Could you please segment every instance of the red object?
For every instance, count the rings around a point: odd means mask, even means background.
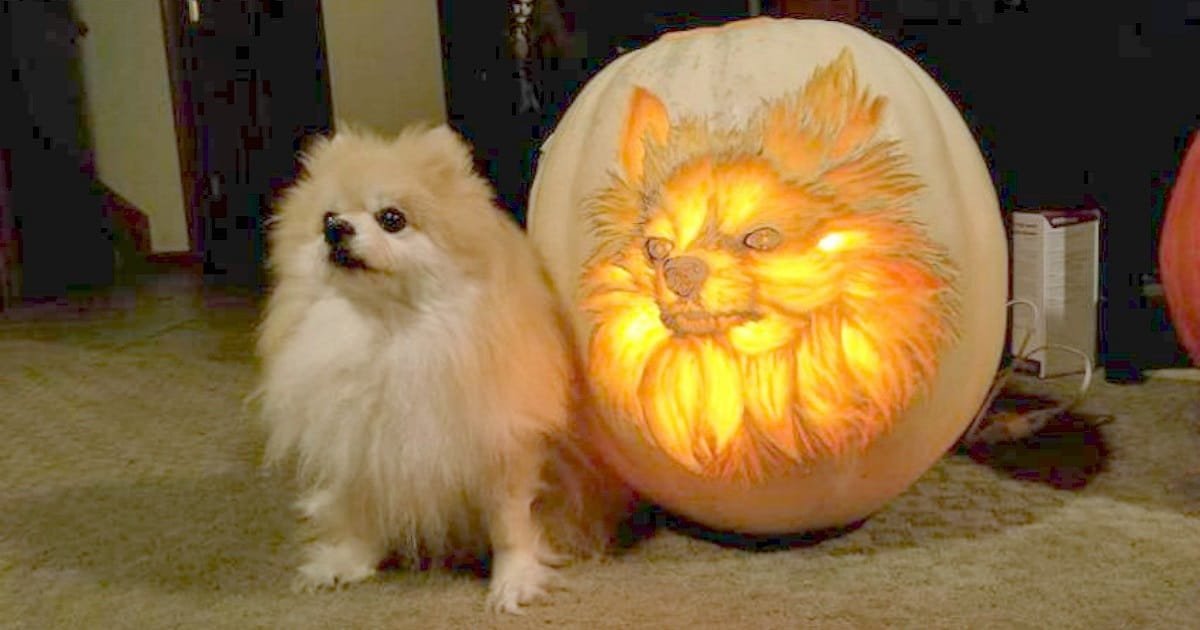
[[[2,311],[16,299],[18,250],[19,243],[15,225],[15,219],[12,213],[10,174],[11,154],[9,150],[0,148],[0,311]]]
[[[1200,142],[1199,131],[1193,134],[1169,198],[1159,246],[1159,265],[1170,317],[1175,328],[1180,342],[1188,352],[1194,364],[1200,366]]]
[[[777,5],[781,16],[797,18],[834,20],[852,23],[856,23],[861,13],[860,0],[781,0]]]

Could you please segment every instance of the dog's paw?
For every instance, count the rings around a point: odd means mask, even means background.
[[[373,555],[365,551],[358,545],[345,543],[337,545],[318,544],[314,546],[310,555],[310,561],[300,567],[293,584],[293,592],[312,592],[327,589],[337,589],[372,577],[376,571],[376,563]]]
[[[550,591],[566,588],[561,575],[553,568],[540,561],[536,554],[525,552],[505,552],[496,556],[487,602],[489,609],[495,612],[513,614],[523,614],[522,607],[547,599]]]

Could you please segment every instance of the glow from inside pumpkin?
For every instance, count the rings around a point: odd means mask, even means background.
[[[782,318],[773,316],[768,316],[761,319],[750,321],[729,330],[729,341],[734,350],[743,355],[757,355],[781,348],[791,341],[794,333],[792,326]]]
[[[830,69],[820,70],[802,95],[768,103],[758,121],[741,129],[713,130],[693,118],[669,126],[662,103],[635,102],[624,138],[625,174],[599,197],[595,219],[610,237],[598,247],[582,276],[583,304],[595,324],[588,348],[588,373],[604,418],[634,429],[677,463],[697,474],[754,479],[783,467],[865,447],[890,428],[936,371],[938,354],[954,333],[955,300],[944,253],[911,218],[908,203],[917,187],[915,176],[903,170],[894,144],[872,137],[882,111],[878,101],[859,94],[847,58],[840,58]],[[806,109],[802,97],[815,89],[821,109]],[[634,100],[656,98],[642,90]]]
[[[834,232],[826,235],[818,241],[817,247],[822,251],[830,253],[839,251],[851,245],[863,245],[862,239],[865,238],[862,234],[853,232]]]

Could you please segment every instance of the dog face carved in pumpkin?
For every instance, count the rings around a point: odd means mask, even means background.
[[[581,277],[582,306],[594,324],[588,350],[588,370],[602,418],[636,427],[650,443],[696,474],[755,480],[780,469],[867,446],[890,427],[936,373],[941,349],[955,339],[956,293],[946,251],[928,237],[908,206],[921,188],[895,141],[878,137],[886,101],[859,89],[850,52],[816,70],[802,90],[763,105],[742,128],[716,128],[697,118],[672,121],[664,104],[647,89],[635,88],[618,151],[621,170],[590,207],[599,242]]]
[[[650,442],[695,474],[753,479],[788,466],[864,447],[892,425],[935,374],[941,349],[953,340],[957,300],[947,256],[910,212],[909,204],[922,185],[895,142],[878,137],[886,102],[859,89],[850,52],[844,51],[835,61],[816,70],[802,90],[763,105],[741,128],[715,128],[697,117],[672,121],[665,105],[649,91],[635,87],[620,142],[620,170],[589,208],[600,240],[581,277],[582,305],[594,325],[588,351],[588,370],[602,418],[635,426]]]

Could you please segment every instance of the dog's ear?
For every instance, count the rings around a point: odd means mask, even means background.
[[[655,94],[640,86],[636,86],[631,95],[621,137],[620,156],[621,163],[628,181],[636,186],[640,186],[644,180],[647,144],[652,143],[660,145],[666,142],[670,129],[670,121],[667,107]]]
[[[324,132],[311,135],[304,139],[299,154],[299,160],[305,170],[312,171],[321,159],[334,148],[345,144],[350,137],[362,138],[368,133],[348,121],[338,119],[332,128]]]
[[[301,165],[307,170],[311,170],[313,164],[329,149],[333,142],[333,138],[332,134],[317,134],[309,136],[302,140],[300,150],[298,154],[298,159]]]
[[[428,129],[424,133],[423,143],[428,155],[438,161],[438,170],[443,172],[447,175],[460,175],[472,172],[474,168],[474,158],[472,148],[462,136],[447,124],[444,123]]]

